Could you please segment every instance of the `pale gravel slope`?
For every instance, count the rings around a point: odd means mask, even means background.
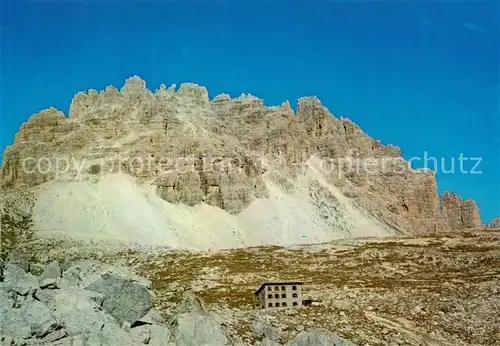
[[[120,174],[106,174],[98,182],[84,181],[54,181],[41,185],[37,190],[37,199],[33,211],[34,227],[42,234],[65,234],[75,238],[87,239],[92,238],[131,242],[146,245],[157,245],[196,250],[231,248],[269,244],[286,245],[324,242],[340,238],[382,236],[391,234],[388,228],[361,211],[350,199],[342,195],[336,187],[327,183],[318,169],[319,162],[312,158],[304,175],[293,181],[294,188],[288,192],[272,178],[270,173],[264,177],[270,197],[255,200],[239,215],[232,215],[222,210],[203,203],[195,206],[168,203],[156,195],[155,187],[148,182],[140,183],[132,177]],[[311,181],[336,197],[337,201],[323,200],[315,204],[310,196]],[[318,208],[322,208],[335,217],[325,219]]]

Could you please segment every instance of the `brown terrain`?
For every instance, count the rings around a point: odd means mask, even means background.
[[[477,229],[465,232],[440,233],[421,237],[409,237],[345,240],[322,244],[294,246],[287,248],[272,246],[199,253],[155,250],[145,251],[132,248],[112,253],[103,252],[96,244],[66,246],[64,251],[60,242],[34,243],[25,250],[34,254],[35,262],[46,263],[55,258],[66,264],[84,258],[128,266],[151,280],[157,297],[157,307],[167,317],[174,311],[184,291],[192,289],[205,301],[209,308],[223,317],[224,325],[243,341],[253,344],[256,336],[250,329],[255,318],[266,316],[280,331],[280,341],[284,343],[303,329],[311,327],[324,327],[360,345],[500,345],[500,230]],[[254,291],[265,281],[303,280],[305,287],[305,298],[321,301],[321,305],[296,309],[256,310],[252,308]]]
[[[214,308],[226,306],[237,311],[231,325],[244,336],[255,312],[250,312],[253,290],[265,281],[300,280],[306,284],[308,298],[324,301],[321,307],[304,308],[297,312],[283,311],[272,313],[281,329],[289,332],[289,337],[300,326],[326,328],[361,345],[407,344],[416,345],[500,345],[500,232],[476,231],[462,234],[443,234],[420,238],[347,241],[331,244],[296,247],[292,249],[274,248],[256,248],[195,256],[189,255],[183,256],[167,255],[135,266],[152,279],[159,294],[164,294],[167,307],[173,281],[201,287],[200,296]]]

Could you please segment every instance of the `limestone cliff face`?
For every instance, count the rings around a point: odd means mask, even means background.
[[[262,100],[246,94],[234,99],[222,93],[210,101],[206,88],[190,83],[181,84],[180,88],[162,86],[154,92],[147,89],[144,81],[135,76],[128,79],[120,90],[111,86],[102,91],[79,92],[72,100],[68,117],[52,108],[33,115],[21,128],[13,144],[5,150],[0,179],[8,185],[32,187],[54,179],[98,179],[99,174],[120,171],[156,185],[158,195],[168,202],[195,205],[203,202],[233,214],[241,213],[255,198],[265,198],[268,192],[262,178],[268,168],[273,167],[287,179],[294,180],[309,168],[308,161],[314,155],[322,160],[321,174],[327,182],[334,185],[366,211],[403,232],[419,233],[451,228],[477,227],[481,224],[478,209],[473,201],[462,201],[455,194],[445,194],[438,198],[433,172],[412,170],[402,159],[400,149],[392,145],[384,145],[368,136],[350,119],[334,117],[315,96],[299,98],[295,113],[287,101],[278,107],[265,107]]]
[[[482,226],[479,210],[476,204],[473,200],[462,200],[456,193],[444,192],[441,196],[441,200],[442,212],[449,226],[453,229],[476,228]]]

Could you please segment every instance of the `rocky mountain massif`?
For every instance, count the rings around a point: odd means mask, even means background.
[[[210,100],[206,88],[185,82],[179,88],[162,86],[154,92],[147,89],[144,81],[135,76],[128,79],[120,90],[111,86],[102,91],[79,92],[72,101],[68,117],[54,108],[41,111],[23,124],[12,145],[5,150],[0,175],[6,197],[13,190],[31,194],[33,205],[30,211],[35,229],[40,233],[68,233],[75,237],[102,237],[197,249],[236,247],[266,244],[290,244],[326,241],[337,238],[402,234],[420,234],[443,230],[482,227],[480,215],[474,200],[463,200],[453,192],[437,196],[435,175],[429,170],[413,170],[401,157],[400,148],[384,144],[367,136],[351,119],[334,117],[315,96],[299,98],[295,113],[287,102],[275,107],[265,107],[261,99],[245,94],[233,99],[224,93]]]
[[[499,345],[499,233],[494,230],[476,230],[483,226],[475,203],[448,192],[438,197],[435,178],[431,171],[413,170],[402,160],[399,148],[371,139],[349,120],[333,116],[315,97],[300,98],[295,113],[287,102],[277,107],[265,107],[263,101],[247,94],[231,100],[226,94],[209,99],[207,89],[190,83],[150,92],[139,77],[131,77],[120,91],[113,87],[75,95],[68,117],[52,108],[32,116],[23,126],[11,146],[5,150],[0,174],[1,258],[9,257],[0,266],[0,344],[5,345],[259,345],[264,346],[351,345]],[[263,281],[304,281],[304,297],[321,301],[320,306],[293,309],[253,310],[253,292]],[[183,249],[207,250],[225,248],[230,250],[191,252]],[[498,228],[497,220],[487,227]]]

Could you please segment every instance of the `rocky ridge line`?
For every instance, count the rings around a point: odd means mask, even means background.
[[[404,233],[422,233],[433,231],[482,227],[479,211],[473,200],[462,200],[455,194],[446,192],[439,198],[433,171],[412,170],[402,158],[400,149],[392,145],[384,145],[368,136],[350,119],[334,117],[315,96],[299,98],[295,113],[287,101],[278,107],[265,107],[263,101],[249,94],[232,99],[225,93],[209,99],[207,88],[186,82],[178,88],[162,86],[153,93],[146,88],[146,83],[136,75],[127,80],[121,90],[111,86],[102,91],[91,90],[78,93],[72,101],[68,117],[54,108],[44,110],[34,115],[22,126],[12,145],[5,149],[0,177],[5,186],[33,187],[55,179],[75,179],[79,165],[72,167],[61,177],[47,167],[64,157],[83,164],[83,176],[89,179],[101,173],[119,170],[140,179],[152,179],[159,196],[171,203],[195,205],[203,202],[237,215],[257,198],[266,198],[267,190],[262,178],[269,166],[278,167],[282,175],[292,179],[301,174],[308,159],[314,155],[322,159],[326,179],[368,212]],[[378,169],[375,173],[364,170],[346,170],[335,163],[348,159],[351,163],[373,158]],[[192,168],[186,171],[178,170],[178,158],[189,158],[187,165]],[[139,158],[152,164],[139,166],[132,158]],[[34,167],[35,162],[42,162],[39,168]]]

